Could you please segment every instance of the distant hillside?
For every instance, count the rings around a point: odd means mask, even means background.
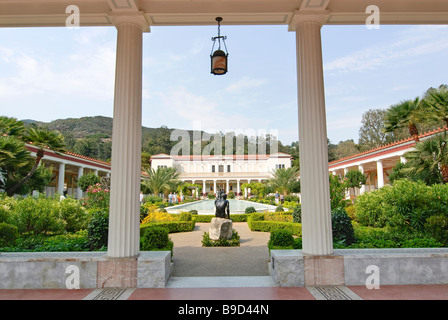
[[[35,121],[30,119],[22,120],[25,124],[29,124],[33,123],[50,129],[59,131],[64,137],[67,150],[75,153],[105,161],[110,161],[111,153],[111,146],[113,119],[109,117],[97,116],[93,117],[89,117],[62,119],[52,121],[48,123]],[[173,130],[162,125],[160,128],[154,128],[142,127],[142,151],[147,156],[162,153],[170,154],[171,150],[179,141],[171,141],[170,137]],[[248,153],[248,146],[255,141],[249,137],[245,137],[244,150],[244,154]],[[280,141],[278,144],[278,151],[282,152],[291,153],[288,146],[283,146]],[[224,136],[222,136],[223,140],[222,146],[223,146],[222,154],[225,154],[225,147]],[[190,152],[193,152],[193,142],[191,138],[190,147]],[[209,143],[208,141],[202,141],[202,148]],[[265,152],[269,153],[270,149],[268,144]],[[189,131],[190,137],[193,138],[193,131]],[[236,140],[234,140],[234,148],[233,153],[235,153]]]

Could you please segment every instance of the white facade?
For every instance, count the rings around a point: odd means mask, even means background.
[[[217,188],[225,190],[227,193],[232,192],[236,194],[242,193],[241,186],[244,183],[259,182],[265,181],[272,177],[272,172],[277,168],[287,168],[291,167],[291,155],[283,153],[275,153],[277,154],[265,155],[225,156],[226,155],[212,156],[173,156],[165,154],[159,154],[151,157],[151,168],[155,170],[160,167],[176,167],[180,175],[180,180],[186,182],[194,183],[202,185],[202,194],[216,193]]]

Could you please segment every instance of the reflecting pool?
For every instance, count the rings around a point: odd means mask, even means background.
[[[185,204],[183,204],[165,208],[168,213],[179,213],[182,211],[198,210],[198,214],[214,214],[214,199],[209,199],[205,200],[202,200]],[[245,213],[245,209],[248,207],[254,207],[256,211],[262,212],[265,211],[273,212],[277,208],[274,206],[265,204],[242,200],[232,199],[228,199],[229,202],[230,214]]]

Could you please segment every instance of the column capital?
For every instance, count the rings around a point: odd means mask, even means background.
[[[288,26],[288,31],[296,31],[298,27],[302,24],[307,23],[317,23],[322,27],[328,20],[330,16],[328,10],[306,10],[304,11],[300,10],[296,10],[293,15],[291,20]]]
[[[123,23],[129,23],[139,25],[143,32],[150,32],[150,29],[149,24],[145,17],[144,12],[140,11],[132,12],[127,11],[123,12],[118,11],[114,11],[110,13],[109,13],[108,17],[112,24],[114,24],[117,29],[119,25]]]
[[[313,22],[317,23],[321,26],[327,22],[329,18],[329,10],[327,10],[327,7],[330,1],[331,0],[304,0],[301,5],[300,9],[296,10],[295,11],[291,20],[289,24],[289,31],[295,31],[301,23],[309,22]]]

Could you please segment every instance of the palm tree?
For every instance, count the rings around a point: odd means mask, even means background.
[[[172,167],[158,167],[156,171],[152,168],[148,168],[144,170],[148,177],[143,183],[149,188],[154,195],[168,191],[173,189],[178,182],[179,173],[176,168]]]
[[[33,176],[39,165],[41,160],[45,154],[45,147],[57,153],[59,152],[63,152],[65,147],[63,135],[58,132],[49,130],[45,128],[40,128],[33,126],[29,127],[23,137],[24,141],[31,143],[34,146],[38,148],[36,155],[35,161],[33,166],[26,176],[22,179],[16,184],[7,190],[7,194],[10,196]]]
[[[407,170],[415,173],[419,173],[425,170],[429,170],[434,175],[440,173],[442,177],[443,183],[448,183],[448,138],[447,138],[446,132],[431,139],[426,140],[416,144],[415,149],[406,153],[405,156],[408,161],[409,159],[409,165]]]
[[[299,191],[300,186],[300,182],[298,180],[299,175],[299,171],[297,167],[291,167],[286,169],[284,168],[279,168],[273,171],[273,177],[268,180],[268,184],[273,188],[281,192],[285,195],[290,192]]]
[[[448,128],[448,87],[441,85],[438,89],[428,90],[425,96],[424,103],[429,107],[429,111],[432,115],[434,119],[440,121],[444,121]]]
[[[413,100],[406,100],[396,105],[390,107],[387,111],[385,117],[385,121],[383,131],[384,133],[392,132],[397,129],[404,128],[408,128],[409,133],[416,142],[420,141],[418,136],[419,134],[417,124],[420,121],[425,120],[425,116],[422,110],[422,100],[418,97]]]
[[[30,162],[31,158],[29,153],[22,141],[13,136],[6,136],[0,135],[0,189],[5,189],[8,172],[11,171],[17,172],[21,168],[26,167]]]

